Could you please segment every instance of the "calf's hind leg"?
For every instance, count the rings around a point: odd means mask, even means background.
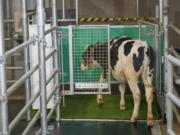
[[[153,120],[152,106],[153,100],[153,94],[154,88],[152,84],[152,74],[150,77],[150,73],[146,72],[144,72],[142,78],[145,86],[146,100],[148,105],[147,110],[148,108],[147,113],[147,124],[148,126],[152,126],[154,125]]]
[[[130,79],[132,80],[128,80],[128,83],[132,93],[134,102],[134,106],[133,113],[131,118],[131,122],[133,123],[137,121],[139,111],[140,101],[140,94],[141,96],[140,91],[137,83],[137,79]]]
[[[126,109],[125,106],[125,97],[124,99],[125,91],[125,83],[120,83],[119,86],[120,96],[121,94],[120,101],[120,110],[125,110]]]

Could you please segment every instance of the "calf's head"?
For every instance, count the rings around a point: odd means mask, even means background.
[[[88,45],[82,55],[82,60],[80,68],[82,70],[87,70],[93,68],[100,66],[99,65],[97,62],[94,58],[94,54],[95,46],[93,45]]]

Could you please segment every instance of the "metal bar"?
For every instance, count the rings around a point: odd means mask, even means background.
[[[58,72],[58,69],[54,70],[52,74],[51,74],[49,78],[46,82],[46,85],[51,81]]]
[[[169,54],[165,57],[171,62],[171,63],[178,66],[179,68],[180,66],[180,60],[173,56]]]
[[[36,11],[31,11],[33,12],[28,12],[27,14],[28,18],[30,16],[32,16],[36,14]]]
[[[136,9],[137,13],[137,17],[139,17],[139,0],[137,0],[137,11]]]
[[[22,135],[26,135],[30,129],[31,129],[38,119],[38,118],[40,114],[40,110],[38,110],[38,112],[36,114],[30,122],[23,132]],[[52,90],[50,94],[47,99],[47,104],[49,102],[51,98],[54,94],[56,90],[59,86],[57,83],[54,88]]]
[[[5,82],[10,83],[15,83],[17,81],[15,80],[8,80]]]
[[[69,68],[70,72],[70,92],[73,96],[74,90],[74,84],[73,69],[73,50],[72,52],[73,47],[72,44],[73,46],[72,41],[73,43],[72,39],[73,41],[72,37],[73,39],[72,26],[69,26],[69,66],[70,70]]]
[[[59,103],[59,101],[57,100],[48,114],[47,119],[47,121],[49,121],[56,108]]]
[[[5,23],[13,23],[15,21],[12,19],[7,19],[2,21]]]
[[[23,84],[23,82],[33,74],[39,67],[37,64],[36,66],[29,71],[25,74],[18,80],[17,80],[15,84],[14,84],[10,87],[7,89],[7,96],[10,96],[19,86]]]
[[[172,102],[180,108],[180,99],[173,94],[174,93],[169,92],[168,91],[167,96],[171,101],[174,101]]]
[[[28,41],[29,37],[28,19],[27,14],[27,0],[22,0],[22,15],[23,31],[23,40],[24,42]],[[29,46],[25,48],[24,51],[24,61],[25,73],[29,73],[28,72],[30,69],[30,55]],[[31,75],[30,77],[26,79],[25,88],[25,103],[27,104],[29,101],[31,97],[31,80],[30,82]],[[27,121],[30,121],[31,117],[32,117],[31,114],[32,116],[31,112],[31,108],[29,108],[27,112]]]
[[[58,43],[57,32],[57,28],[53,33],[53,47],[56,48],[57,51],[54,54],[53,61],[54,61],[53,65],[54,63],[54,68],[57,69],[57,73],[58,73],[59,65],[59,50],[58,45],[59,47]],[[56,4],[57,0],[52,0],[52,14],[53,24],[56,28],[57,26],[57,5],[56,7],[57,3]],[[60,119],[60,105],[61,104],[57,105],[56,112],[56,120],[59,121]],[[60,99],[60,89],[58,88],[55,95],[55,99],[58,103]],[[56,74],[54,79],[54,83],[57,84],[59,83],[59,76],[60,75]]]
[[[12,130],[17,124],[21,119],[29,108],[30,108],[33,103],[38,97],[40,93],[40,91],[38,91],[29,101],[18,114],[15,118],[15,119],[10,123],[9,128],[11,132]],[[59,70],[55,70],[46,82],[46,85],[48,85],[50,81],[57,72]],[[58,85],[56,85],[52,91],[52,94],[49,94],[51,95],[47,98],[49,99],[53,96],[50,96],[53,95],[54,91],[54,89],[58,87]],[[49,102],[49,100],[47,101]]]
[[[9,135],[8,122],[8,112],[7,97],[7,93],[6,80],[5,63],[3,62],[4,63],[0,63],[0,131],[2,135]],[[5,47],[4,44],[4,32],[3,15],[3,0],[0,0],[0,56],[3,56],[4,54]]]
[[[172,28],[176,33],[180,35],[180,29],[175,26],[176,25],[170,24],[170,28]]]
[[[76,21],[76,19],[58,19],[57,21],[59,22],[64,21]]]
[[[6,38],[3,40],[8,41],[12,40],[12,38]]]
[[[14,129],[14,128],[22,118],[27,111],[31,106],[33,103],[38,97],[40,93],[40,91],[38,91],[29,101],[17,115],[14,119],[10,124],[9,127],[11,133],[12,129]]]
[[[79,19],[78,8],[79,4],[78,6],[78,0],[76,0],[76,26],[79,22],[78,21]]]
[[[67,18],[65,16],[65,0],[62,0],[62,15],[63,19]]]
[[[46,57],[46,62],[56,51],[57,53],[57,49],[53,49]]]
[[[16,53],[22,50],[26,47],[34,43],[35,41],[36,43],[36,38],[31,38],[33,39],[30,39],[27,41],[21,44],[14,48],[12,48],[12,49],[7,51],[4,55],[4,56],[6,59]]]
[[[40,86],[39,84],[40,94],[40,101],[41,119],[41,123],[42,135],[46,135],[48,134],[47,129],[47,104],[46,97],[47,99],[46,86],[46,71],[45,54],[45,26],[44,22],[45,20],[45,16],[44,1],[42,0],[37,0],[37,17],[38,39],[40,39],[41,42],[38,42],[38,46],[39,64],[39,80]]]
[[[155,84],[156,90],[160,90],[160,85],[159,81],[160,81],[159,75],[160,71],[159,73],[160,68],[160,64],[161,65],[159,61],[159,51],[158,53],[159,49],[159,35],[158,37],[159,33],[159,26],[157,25],[156,24],[154,28],[155,30],[154,29],[155,37],[154,35],[155,42],[154,40],[155,45],[154,43],[155,47],[155,53],[156,55],[155,60],[156,58],[155,63],[156,64],[155,68],[156,72],[155,70],[155,80],[156,78]]]
[[[163,23],[163,0],[159,0],[159,13],[160,21],[159,19],[160,23]]]
[[[49,34],[50,33],[58,28],[57,26],[54,26],[49,29],[45,31],[45,35]]]
[[[40,115],[40,110],[38,110],[35,115],[29,123],[28,125],[23,132],[22,135],[26,135],[29,131],[34,125],[38,119]]]
[[[107,26],[108,32],[107,30],[108,37],[107,35],[108,39],[108,88],[111,94],[111,73],[110,68],[111,70],[110,56],[110,28],[111,27]]]
[[[139,22],[145,24],[153,26],[156,26],[158,24],[154,23],[153,23],[146,21],[139,20]]]
[[[48,97],[47,100],[47,104],[49,102],[51,98],[54,94],[55,93],[57,88],[59,88],[59,84],[57,84],[53,87],[55,88],[52,88],[51,92]]]
[[[24,67],[5,67],[6,70],[24,70]]]

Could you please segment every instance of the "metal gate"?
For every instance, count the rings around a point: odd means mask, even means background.
[[[163,36],[161,31],[160,30],[160,26],[157,24],[144,21],[140,21],[139,24],[139,38],[143,40],[147,41],[147,43],[153,47],[154,53],[154,66],[155,64],[154,68],[155,68],[154,80],[153,82],[155,87],[155,91],[157,98],[158,104],[161,110],[162,115],[162,117],[165,110],[165,97],[164,93],[165,93],[163,85],[164,79],[164,60],[163,52],[164,48],[163,41]]]
[[[95,68],[85,71],[81,71],[80,68],[81,63],[82,59],[82,55],[85,50],[88,46],[89,45],[94,45],[98,42],[101,44],[105,44],[107,53],[108,53],[105,59],[107,59],[108,63],[106,63],[109,67],[110,65],[109,45],[110,41],[109,26],[107,25],[103,25],[97,26],[95,25],[91,26],[85,25],[81,25],[83,26],[69,26],[68,33],[68,37],[64,37],[64,38],[68,38],[67,46],[62,45],[62,39],[59,41],[61,42],[60,49],[64,51],[63,47],[67,47],[65,54],[67,53],[69,54],[68,58],[64,58],[63,54],[61,54],[60,58],[61,60],[68,59],[69,59],[69,63],[63,63],[65,64],[64,66],[62,61],[61,68],[61,73],[67,73],[67,72],[63,70],[69,70],[68,72],[69,74],[62,74],[64,77],[64,75],[68,75],[69,77],[69,85],[68,87],[67,80],[63,80],[63,77],[61,78],[64,85],[62,89],[66,89],[64,93],[65,95],[82,94],[98,94],[100,89],[102,90],[101,94],[109,94],[111,93],[110,84],[110,78],[109,71],[107,81],[101,82],[100,81],[101,74],[103,70],[102,69],[101,67]],[[102,52],[99,52],[98,57],[102,57],[104,56],[100,56]],[[63,44],[65,43],[64,41]],[[102,51],[104,50],[99,50]]]

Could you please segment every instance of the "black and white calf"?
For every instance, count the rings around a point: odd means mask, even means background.
[[[113,39],[110,43],[110,55],[111,73],[114,79],[115,79],[120,83],[119,85],[119,89],[121,94],[120,103],[120,109],[123,110],[125,109],[125,101],[124,97],[125,89],[125,82],[127,81],[131,90],[133,96],[134,102],[134,108],[133,113],[131,118],[131,122],[136,122],[138,117],[139,108],[140,102],[140,94],[141,94],[140,90],[138,86],[138,79],[141,77],[144,83],[145,87],[146,98],[148,106],[147,121],[148,126],[153,126],[152,101],[153,103],[153,87],[152,83],[153,73],[153,49],[149,46],[148,46],[146,42],[139,40],[134,40],[128,37],[122,36],[124,37],[118,37]],[[108,46],[104,44],[100,44],[99,42],[94,45],[89,45],[86,49],[82,56],[81,70],[88,70],[88,69],[100,66],[103,68],[103,72],[100,79],[101,83],[107,79],[108,63]],[[103,99],[102,95],[97,95],[97,103],[99,104],[103,104]]]

